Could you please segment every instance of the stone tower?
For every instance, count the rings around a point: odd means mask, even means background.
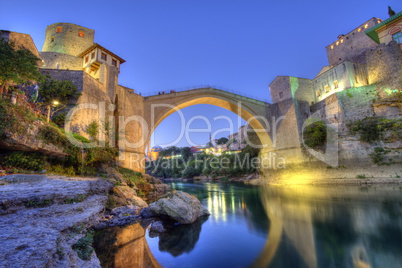
[[[74,56],[78,56],[82,51],[93,45],[94,41],[94,30],[77,25],[69,23],[57,23],[47,26],[46,30],[45,41],[41,52],[53,52],[62,53]]]

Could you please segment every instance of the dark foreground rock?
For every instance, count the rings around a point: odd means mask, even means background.
[[[150,214],[157,217],[166,218],[176,221],[183,224],[189,224],[194,222],[200,217],[210,215],[207,209],[202,206],[200,202],[197,198],[186,193],[181,191],[173,191],[172,195],[167,198],[163,198],[149,205],[149,211],[146,212],[146,214]]]
[[[0,242],[1,246],[0,255],[0,267],[100,267],[100,263],[90,245],[85,249],[87,253],[86,260],[81,259],[73,249],[73,245],[86,235],[88,227],[96,224],[103,213],[107,199],[106,195],[113,186],[101,179],[89,178],[76,178],[23,175],[1,177],[1,180],[8,184],[0,186],[1,211],[3,215],[0,215]]]

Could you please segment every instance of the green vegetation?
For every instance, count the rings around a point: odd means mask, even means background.
[[[136,172],[130,169],[119,167],[118,170],[119,172],[123,177],[126,181],[127,185],[128,185],[131,187],[135,187],[135,184],[138,183],[148,183],[141,172]]]
[[[38,68],[38,62],[41,60],[26,49],[17,49],[14,44],[15,43],[9,42],[1,38],[0,43],[0,88],[7,90],[9,85],[13,84],[17,84],[28,83],[34,80],[37,80],[41,78],[41,74]]]
[[[95,120],[93,121],[86,127],[86,131],[91,138],[93,140],[97,140],[96,138],[99,132],[99,125]]]
[[[28,208],[41,208],[49,206],[53,204],[53,200],[45,199],[41,199],[43,200],[38,200],[28,201],[24,203],[25,207]]]
[[[319,121],[309,125],[304,129],[303,134],[304,144],[311,148],[319,150],[324,150],[324,147],[327,141],[327,132],[326,125],[324,121]]]
[[[259,162],[258,156],[259,150],[251,147],[252,146],[246,146],[241,153],[235,154],[223,154],[220,156],[216,156],[204,154],[199,154],[190,157],[186,161],[182,156],[181,158],[159,159],[155,161],[147,162],[146,171],[149,174],[156,177],[169,178],[191,178],[202,175],[214,177],[219,176],[229,177],[240,176],[240,175],[253,173],[257,171]]]
[[[93,243],[94,232],[91,228],[86,234],[85,236],[81,238],[73,245],[72,244],[72,249],[77,252],[78,255],[80,259],[85,260],[90,260],[91,255],[93,251],[92,245]]]
[[[372,158],[373,163],[380,165],[389,165],[394,163],[392,159],[390,158],[386,159],[386,155],[391,152],[389,151],[391,150],[387,150],[381,147],[375,147],[373,152],[368,155]]]
[[[0,98],[0,138],[6,138],[7,133],[11,132],[20,135],[25,135],[28,129],[27,125],[38,118],[32,113],[32,111],[22,106],[17,105],[13,104],[6,100]]]
[[[400,131],[402,128],[402,119],[388,119],[372,117],[373,118],[368,118],[361,120],[354,121],[347,124],[352,134],[360,134],[360,141],[371,143],[380,139],[386,138],[389,142],[394,142],[402,139],[402,132]],[[384,134],[387,130],[391,132],[389,136],[385,137]]]
[[[358,178],[366,178],[366,175],[364,174],[359,174],[355,177]]]
[[[4,157],[2,162],[5,168],[17,167],[21,169],[35,171],[42,171],[45,167],[45,156],[35,152],[30,153],[18,151],[14,151]]]

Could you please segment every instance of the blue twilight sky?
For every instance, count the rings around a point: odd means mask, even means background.
[[[0,29],[8,30],[30,34],[40,51],[43,44],[46,26],[58,22],[69,22],[96,30],[95,41],[125,59],[119,78],[120,84],[133,88],[145,95],[153,92],[192,87],[205,84],[218,86],[269,100],[268,84],[278,75],[289,75],[312,79],[327,62],[325,47],[334,41],[339,34],[347,33],[371,17],[388,18],[387,8],[388,4],[397,12],[402,11],[402,2],[398,0],[338,0],[334,1],[312,0],[283,0],[279,1],[265,0],[173,0],[87,1],[1,0]],[[206,116],[211,124],[212,131],[222,128],[230,128],[229,123],[224,120],[214,120],[215,116],[228,115],[237,123],[236,115],[218,107],[206,105],[198,105],[183,109],[187,124],[191,115]],[[161,123],[155,132],[151,145],[157,144],[166,145],[176,140],[179,132],[180,118],[177,114],[173,114]],[[209,134],[205,132],[190,135],[192,142],[198,144],[205,144],[209,138]],[[190,128],[206,128],[206,122],[199,119],[190,124]],[[190,143],[184,137],[175,146],[186,146]],[[217,138],[228,135],[230,131],[218,133]]]

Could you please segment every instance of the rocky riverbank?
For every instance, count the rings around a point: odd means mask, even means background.
[[[198,199],[184,192],[175,191],[167,197],[150,204],[149,209],[147,203],[137,196],[131,187],[125,186],[117,186],[103,179],[92,178],[17,174],[0,177],[0,228],[5,231],[0,233],[0,242],[3,248],[0,253],[0,267],[102,267],[92,247],[94,230],[111,229],[108,227],[124,226],[141,222],[144,228],[149,226],[155,236],[163,233],[168,229],[181,224],[190,224],[210,213],[202,207]],[[124,199],[125,206],[115,208],[110,210],[106,209],[111,200]],[[146,261],[153,267],[158,267],[157,262],[152,259],[152,255],[148,249]],[[161,182],[156,182],[159,186],[154,189],[167,189]],[[144,239],[145,231],[138,232],[138,238]],[[112,205],[118,205],[113,200]]]
[[[113,185],[105,180],[94,178],[71,178],[58,176],[26,175],[11,175],[0,178],[3,185],[0,188],[0,226],[3,231],[0,234],[0,243],[2,247],[0,254],[0,267],[100,267],[99,261],[92,249],[90,243],[86,243],[87,231],[89,227],[97,223],[103,214],[107,200],[107,194]]]

